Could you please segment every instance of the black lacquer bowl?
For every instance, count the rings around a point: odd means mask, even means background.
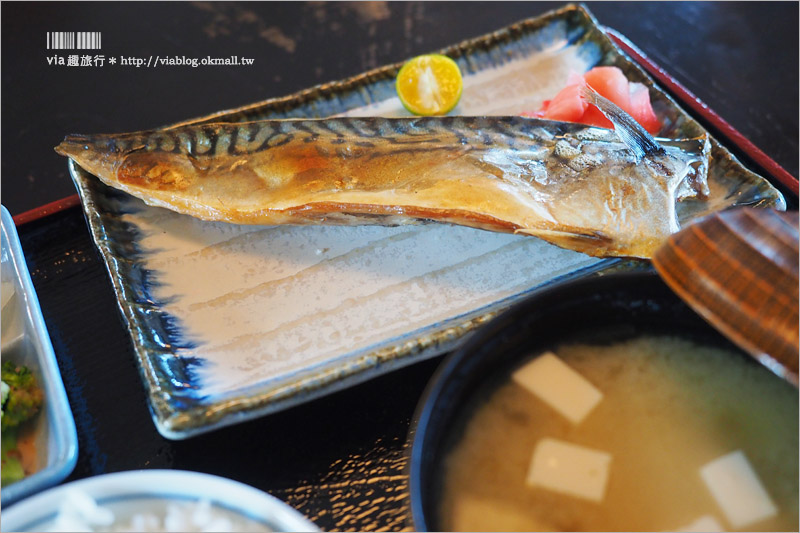
[[[684,337],[699,343],[723,348],[740,355],[749,364],[758,364],[708,324],[667,287],[653,271],[642,271],[602,275],[565,282],[535,293],[477,331],[454,353],[443,361],[420,400],[410,434],[412,444],[409,464],[411,511],[414,529],[420,531],[443,530],[439,507],[442,497],[445,458],[456,443],[467,419],[479,401],[508,379],[510,369],[532,354],[555,348],[560,343],[573,341],[604,344],[623,340],[647,333]]]

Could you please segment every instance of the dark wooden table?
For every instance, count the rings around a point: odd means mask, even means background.
[[[293,92],[453,44],[564,5],[556,2],[260,3],[35,3],[2,3],[2,202],[14,216],[75,193],[64,160],[51,150],[66,133],[140,130]],[[161,438],[151,421],[130,342],[124,332],[108,277],[91,241],[80,208],[74,207],[20,225],[18,230],[56,352],[79,433],[80,460],[70,479],[137,468],[170,468],[202,471],[229,477],[263,489],[295,506],[325,530],[407,530],[406,438],[414,408],[439,359],[422,362],[326,398],[268,417],[178,443]],[[589,2],[587,6],[601,23],[623,34],[790,173],[798,174],[798,3],[625,3]],[[48,65],[47,31],[102,31],[103,67],[73,67]],[[108,63],[109,57],[148,57],[152,55],[199,57],[253,57],[254,65],[147,68]]]

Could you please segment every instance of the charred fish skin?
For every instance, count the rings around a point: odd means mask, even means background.
[[[702,184],[703,139],[694,140],[695,148],[665,146],[660,157],[679,163],[640,164],[641,157],[612,130],[522,117],[423,117],[403,119],[373,118],[346,118],[206,124],[118,135],[69,136],[56,149],[105,182],[155,205],[208,220],[260,224],[395,224],[433,221],[460,224],[482,229],[529,234],[591,255],[647,257],[675,228],[675,182]],[[701,187],[685,186],[684,194],[701,194]]]
[[[472,148],[520,149],[532,143],[547,143],[558,137],[577,133],[587,127],[566,123],[553,122],[542,128],[539,120],[519,117],[425,117],[406,119],[369,118],[350,118],[266,121],[245,123],[213,123],[196,126],[186,126],[168,130],[156,130],[114,135],[68,135],[56,149],[59,154],[72,157],[83,151],[94,151],[101,155],[125,153],[136,151],[176,153],[194,157],[206,156],[217,157],[255,154],[296,141],[311,143],[326,141],[330,144],[373,149],[385,144],[412,153],[416,150],[451,149],[458,144]]]

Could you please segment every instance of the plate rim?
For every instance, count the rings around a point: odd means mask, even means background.
[[[36,293],[13,220],[5,206],[0,206],[1,216],[0,226],[9,246],[8,252],[18,274],[27,315],[26,319],[32,327],[36,336],[31,339],[38,363],[45,397],[45,409],[47,414],[48,436],[48,446],[52,445],[55,450],[51,457],[48,452],[48,465],[17,482],[2,488],[0,492],[0,506],[6,507],[30,495],[48,488],[62,481],[73,471],[77,463],[78,453],[77,430],[55,354]]]
[[[124,497],[147,497],[204,498],[212,490],[217,497],[209,498],[219,505],[264,525],[266,511],[277,511],[280,524],[273,524],[286,527],[285,531],[319,531],[318,527],[302,513],[282,500],[260,489],[239,481],[209,473],[186,470],[158,469],[138,469],[97,475],[72,481],[24,499],[8,509],[2,522],[2,531],[30,530],[22,526],[36,526],[49,519],[56,510],[55,506],[45,507],[50,503],[54,502],[71,490],[82,490],[97,500]],[[244,508],[233,505],[240,497],[264,506],[249,513]],[[231,491],[235,491],[235,497],[231,497]],[[42,508],[50,509],[41,513]]]

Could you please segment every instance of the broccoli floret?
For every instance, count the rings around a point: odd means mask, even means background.
[[[38,387],[35,377],[28,368],[8,361],[2,363],[2,380],[9,388],[8,394],[3,406],[3,413],[0,430],[4,431],[10,428],[16,427],[33,417],[38,411],[43,401],[43,391]]]
[[[16,430],[8,430],[2,432],[2,446],[0,449],[0,485],[5,486],[18,481],[24,478],[25,474],[21,461],[20,453],[17,449],[17,437]]]
[[[21,480],[26,476],[21,462],[18,457],[4,453],[2,456],[0,470],[0,486],[6,486]]]

